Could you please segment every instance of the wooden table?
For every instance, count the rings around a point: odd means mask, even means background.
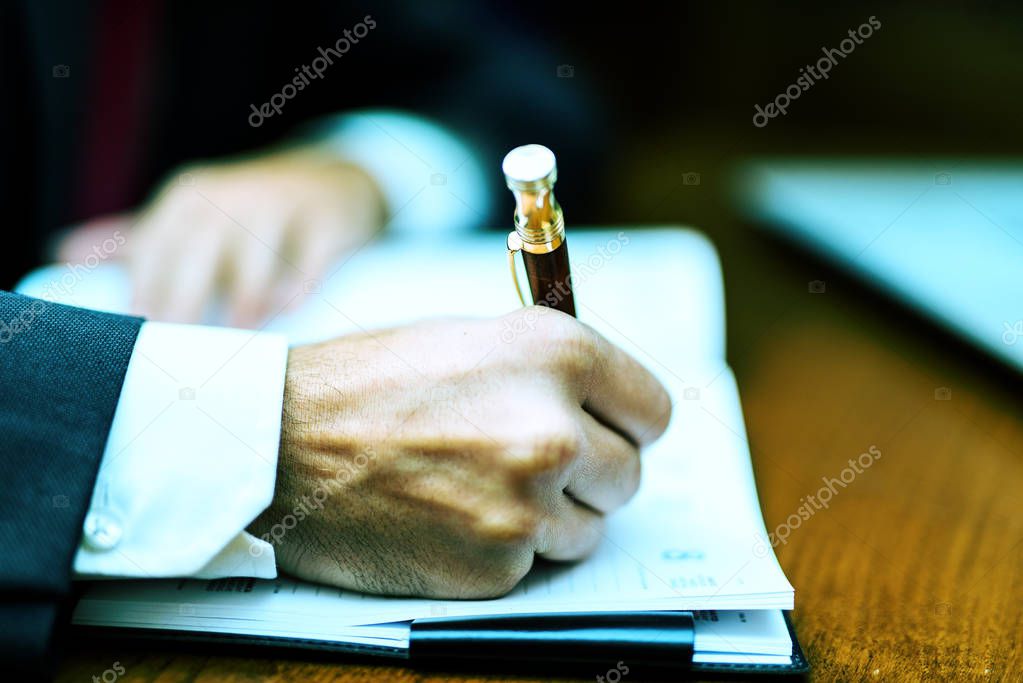
[[[620,204],[609,208],[610,221],[690,223],[705,229],[720,247],[726,275],[730,359],[739,380],[763,511],[769,528],[782,524],[827,477],[837,477],[851,459],[875,446],[882,456],[820,510],[796,527],[776,553],[796,591],[795,624],[817,680],[941,680],[959,676],[979,680],[1013,679],[1023,674],[1021,607],[1023,603],[1023,404],[1019,376],[982,359],[979,355],[825,267],[766,240],[732,214],[725,199],[727,140],[679,140],[679,149],[696,150],[674,167],[650,166],[657,150],[637,150]],[[72,654],[61,671],[60,680],[90,680],[119,661],[126,671],[123,681],[219,680],[396,681],[509,680],[505,678],[460,678],[389,667],[175,654],[163,651],[133,653],[112,648]],[[700,171],[700,185],[685,185],[683,172]],[[824,293],[810,293],[809,281],[824,280]]]

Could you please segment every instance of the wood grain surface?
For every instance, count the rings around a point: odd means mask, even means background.
[[[762,507],[769,529],[780,528],[823,485],[822,478],[839,477],[849,461],[874,446],[881,456],[833,495],[828,507],[793,525],[775,551],[796,590],[795,626],[812,665],[812,680],[1016,680],[1023,676],[1021,607],[1023,603],[1023,400],[1020,375],[995,364],[827,267],[761,237],[753,227],[734,217],[727,199],[727,139],[677,140],[690,154],[671,166],[648,163],[657,151],[638,149],[625,177],[633,178],[608,215],[633,217],[634,223],[691,223],[706,231],[720,248],[726,275],[729,359],[738,376]],[[534,679],[448,676],[392,667],[123,650],[114,645],[91,651],[72,650],[58,677],[64,681],[91,680],[118,662],[126,669],[122,681],[465,681]],[[683,173],[700,172],[700,185],[684,184]],[[811,293],[809,282],[823,280],[824,292]]]

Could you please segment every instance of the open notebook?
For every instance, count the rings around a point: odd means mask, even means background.
[[[770,547],[759,507],[737,387],[725,360],[723,286],[716,252],[704,237],[687,229],[572,231],[569,237],[579,317],[638,358],[669,387],[675,410],[665,437],[644,452],[644,478],[636,498],[609,519],[605,540],[591,558],[576,564],[539,563],[517,588],[501,599],[472,601],[382,598],[290,580],[181,580],[96,583],[85,592],[72,617],[76,625],[236,638],[403,657],[416,651],[421,628],[473,618],[515,615],[589,614],[690,611],[691,652],[678,658],[691,657],[693,668],[785,672],[806,668],[783,610],[793,609],[793,592]],[[301,309],[273,321],[267,329],[285,332],[295,344],[436,315],[497,316],[519,305],[507,270],[502,234],[484,234],[459,240],[457,248],[442,242],[385,239],[362,248],[320,285]],[[103,264],[66,291],[66,303],[117,311],[126,309],[128,283],[120,268]],[[33,272],[18,288],[25,294],[41,294],[67,271],[63,266]],[[610,646],[606,656],[620,661]]]

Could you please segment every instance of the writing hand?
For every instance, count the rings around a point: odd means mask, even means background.
[[[585,325],[557,311],[533,306],[494,320],[440,320],[344,338],[291,350],[288,369],[277,488],[272,505],[249,529],[274,544],[280,569],[302,578],[372,593],[453,598],[488,598],[506,593],[525,575],[537,555],[554,560],[575,560],[592,551],[601,539],[604,516],[625,503],[637,489],[640,477],[639,447],[657,438],[667,427],[671,406],[664,388],[642,365]]]

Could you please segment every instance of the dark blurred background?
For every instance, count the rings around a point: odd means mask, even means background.
[[[559,196],[571,224],[692,223],[712,235],[731,269],[743,252],[763,246],[736,225],[729,201],[729,173],[735,163],[755,155],[939,155],[947,159],[976,154],[1019,155],[1023,83],[1023,7],[1013,2],[900,2],[877,4],[705,2],[586,4],[311,2],[129,2],[8,0],[0,10],[4,104],[0,117],[5,143],[0,184],[9,246],[0,264],[0,284],[7,287],[41,259],[48,234],[93,212],[122,209],[142,203],[159,179],[182,163],[258,149],[288,136],[324,114],[365,106],[395,106],[436,117],[470,139],[498,186],[500,155],[516,144],[542,141],[559,154]],[[79,202],[85,141],[109,115],[99,103],[101,64],[120,64],[126,78],[137,79],[135,118],[120,128],[135,156],[130,185],[100,208]],[[252,105],[264,102],[304,64],[369,13],[378,26],[351,52],[258,129],[247,124]],[[752,125],[754,106],[768,103],[822,55],[873,15],[882,27],[764,129]],[[95,46],[105,30],[127,46],[122,54],[102,54]],[[486,217],[486,223],[505,228],[508,210]]]

